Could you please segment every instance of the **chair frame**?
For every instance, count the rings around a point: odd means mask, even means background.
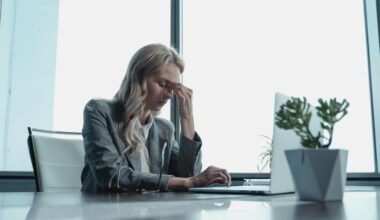
[[[28,127],[28,138],[27,140],[29,152],[32,164],[34,176],[35,180],[36,192],[41,192],[40,177],[38,173],[39,168],[37,162],[36,157],[35,146],[34,146],[32,137],[34,132],[49,134],[53,134],[72,135],[80,135],[83,133],[79,132],[57,131],[53,130],[40,129],[36,128]]]

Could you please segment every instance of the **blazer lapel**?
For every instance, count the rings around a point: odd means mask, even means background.
[[[130,163],[134,169],[134,170],[141,171],[141,165],[140,152],[136,152],[130,153],[132,151],[128,151],[127,154],[128,159]]]
[[[123,139],[121,136],[121,134],[118,134],[116,139],[120,155],[126,158],[130,166],[135,170],[141,170],[141,162],[138,154],[134,153],[133,154],[131,150],[129,150],[123,153],[124,150],[127,149],[128,145]]]
[[[112,108],[111,116],[113,120],[112,128],[110,134],[111,132],[112,139],[117,148],[120,155],[127,160],[132,169],[139,170],[141,170],[140,158],[137,157],[135,153],[134,155],[131,150],[126,151],[128,152],[122,152],[126,149],[127,149],[128,145],[124,140],[123,134],[119,133],[122,119],[123,112],[125,111],[123,106],[120,102],[116,102],[113,109]]]
[[[166,134],[157,125],[153,117],[153,123],[150,129],[147,141],[147,148],[149,152],[150,166],[150,172],[155,173],[160,173],[161,166],[162,162],[162,151],[165,145],[169,144],[167,140]],[[134,170],[141,171],[141,161],[139,153],[134,153],[129,149],[125,154],[126,158]],[[119,137],[118,138],[119,146],[122,142],[125,147],[128,145]]]

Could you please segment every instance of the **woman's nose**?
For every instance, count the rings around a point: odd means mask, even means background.
[[[173,89],[169,88],[166,88],[165,93],[165,97],[166,99],[170,99],[172,97],[173,93]]]

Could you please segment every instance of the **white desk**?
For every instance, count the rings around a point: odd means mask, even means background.
[[[214,194],[172,193],[133,193],[111,194],[87,194],[79,192],[61,193],[0,193],[0,219],[38,219],[42,220],[47,219],[161,219],[191,220],[206,219],[216,220],[231,219],[237,220],[244,219],[258,219],[262,220],[269,219],[278,219],[282,220],[291,219],[328,219],[341,220],[345,219],[376,220],[380,219],[380,187],[357,187],[352,191],[346,192],[342,202],[332,202],[322,203],[298,201],[294,194],[271,196],[232,195]]]

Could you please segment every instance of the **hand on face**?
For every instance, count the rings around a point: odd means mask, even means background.
[[[207,169],[202,172],[197,176],[191,178],[193,185],[193,187],[204,187],[215,183],[224,184],[228,186],[231,184],[231,177],[227,170],[223,169],[213,166],[209,166]]]
[[[193,120],[192,98],[193,93],[192,89],[189,88],[179,83],[174,84],[172,83],[171,87],[173,91],[177,98],[179,105],[179,110],[180,116],[182,120]]]
[[[179,83],[176,83],[170,82],[168,83],[167,84],[167,88],[171,90],[176,95],[179,105],[179,112],[181,123],[181,131],[182,135],[192,140],[194,138],[195,132],[192,104],[192,94],[193,94],[192,90]]]

